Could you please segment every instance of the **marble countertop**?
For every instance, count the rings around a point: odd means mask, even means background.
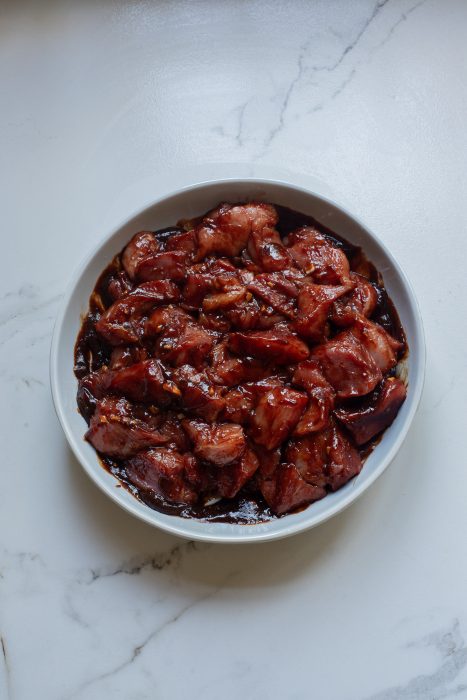
[[[315,2],[235,1],[117,2],[109,3],[3,3],[0,12],[0,161],[3,265],[0,280],[0,352],[2,460],[0,499],[1,565],[0,592],[0,698],[7,700],[210,699],[429,700],[467,697],[467,517],[466,332],[464,303],[467,293],[467,65],[466,56],[467,4],[461,0],[374,0]],[[355,505],[325,525],[294,538],[264,545],[212,546],[175,539],[131,518],[96,489],[72,457],[53,411],[48,382],[48,358],[55,313],[72,270],[116,218],[147,203],[170,171],[233,161],[264,167],[284,166],[327,183],[388,244],[414,283],[425,323],[428,352],[427,378],[421,406],[406,442],[392,466]]]

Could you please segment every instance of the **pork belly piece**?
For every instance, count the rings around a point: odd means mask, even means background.
[[[330,318],[335,325],[342,326],[351,326],[359,316],[370,317],[376,306],[378,298],[376,289],[368,279],[354,272],[350,272],[350,279],[355,286],[352,290],[339,298],[332,305]]]
[[[174,281],[179,281],[183,280],[186,274],[187,262],[189,255],[186,251],[180,250],[165,251],[157,252],[143,257],[136,266],[134,272],[134,278],[139,281],[161,280],[166,279]]]
[[[253,293],[256,297],[276,311],[288,318],[294,318],[296,311],[295,299],[298,294],[298,288],[292,283],[284,279],[282,281],[277,273],[257,275],[247,286],[249,291]]]
[[[245,298],[247,290],[244,286],[232,286],[226,291],[206,295],[202,303],[202,307],[205,312],[212,312],[230,308]]]
[[[131,400],[138,402],[150,402],[162,406],[167,406],[176,402],[180,395],[180,391],[171,381],[166,378],[163,365],[157,359],[148,359],[117,371],[109,372],[108,388],[110,392],[120,394]]]
[[[179,367],[183,365],[188,364],[197,368],[202,367],[213,346],[213,339],[209,332],[204,329],[200,326],[194,323],[188,323],[178,328],[166,329],[161,335],[158,341],[157,346],[158,353],[162,360],[168,363],[175,367]]]
[[[180,293],[177,287],[173,282],[166,280],[160,280],[145,283],[137,287],[129,294],[113,303],[103,314],[96,324],[96,330],[110,345],[117,345],[133,343],[138,341],[144,331],[142,319],[152,308],[162,304],[177,301]]]
[[[172,503],[187,504],[194,504],[198,499],[198,495],[187,479],[187,470],[194,466],[190,463],[195,459],[189,453],[183,455],[176,451],[163,448],[157,448],[142,452],[127,461],[126,472],[129,479],[135,486],[144,492],[152,492]]]
[[[276,229],[269,225],[262,228],[258,228],[252,231],[248,241],[248,254],[257,267],[267,272],[272,272],[284,269],[293,265],[293,264],[288,252],[283,244],[279,234]]]
[[[148,357],[146,349],[137,345],[130,345],[126,346],[115,346],[112,351],[110,358],[109,369],[114,370],[119,370],[145,360],[149,358]]]
[[[225,402],[222,396],[221,389],[210,382],[205,372],[199,372],[190,365],[185,365],[173,371],[172,379],[181,392],[181,402],[186,410],[208,421],[215,421],[224,408]]]
[[[137,266],[145,257],[158,251],[160,246],[153,233],[149,231],[142,231],[135,234],[124,250],[122,256],[122,263],[125,270],[131,280],[135,280]]]
[[[162,433],[159,429],[140,419],[135,417],[130,403],[125,399],[107,397],[97,402],[95,411],[91,419],[89,428],[85,437],[99,453],[117,458],[127,458],[148,447],[161,445],[169,441],[167,434]]]
[[[263,393],[257,403],[249,424],[249,434],[255,442],[269,450],[273,449],[283,442],[294,429],[307,404],[307,399],[306,395],[293,389],[278,386],[270,389]]]
[[[78,383],[77,400],[79,410],[88,422],[94,412],[98,400],[104,397],[107,391],[111,374],[105,366],[98,370],[90,373],[80,379]]]
[[[220,467],[227,465],[239,459],[245,450],[246,446],[245,436],[241,426],[230,423],[221,423],[209,424],[196,420],[189,420],[187,419],[183,421],[183,426],[193,444],[193,449],[194,453],[198,458]]]
[[[397,364],[397,354],[403,347],[401,343],[390,336],[383,327],[363,317],[359,317],[350,328],[349,331],[365,348],[383,374],[388,371]]]
[[[353,436],[357,445],[361,445],[367,442],[391,425],[406,397],[407,390],[405,385],[399,378],[389,377],[383,380],[380,390],[376,391],[370,402],[363,407],[355,408],[341,408],[336,410],[334,415],[343,423]]]
[[[350,331],[344,331],[326,343],[315,348],[310,358],[318,363],[325,377],[334,389],[338,397],[343,399],[367,394],[373,390],[382,378],[382,373],[365,347],[355,337]]]
[[[227,342],[225,339],[214,346],[210,357],[211,365],[206,371],[208,375],[214,383],[226,386],[233,386],[245,382],[261,379],[269,373],[269,367],[259,360],[251,357],[240,358],[231,354],[227,347]]]
[[[213,346],[214,340],[212,334],[195,321],[191,316],[179,308],[167,306],[156,309],[146,323],[144,331],[147,337],[158,336],[156,347],[157,354],[164,362],[176,367],[186,364],[196,367],[201,367],[205,362]]]
[[[261,358],[265,361],[269,361],[279,364],[290,364],[307,358],[309,354],[309,347],[286,327],[278,326],[270,330],[246,332],[238,332],[230,334],[228,344],[229,348],[240,355],[247,355]]]
[[[190,266],[187,271],[185,283],[182,290],[182,296],[184,303],[188,309],[197,310],[203,303],[204,298],[210,294],[227,292],[232,287],[242,286],[238,271],[230,261],[224,258],[219,259],[209,259],[201,263]]]
[[[294,327],[298,334],[307,339],[316,342],[322,342],[326,335],[325,331],[329,313],[335,300],[348,292],[349,285],[329,285],[309,283],[302,287],[298,297],[298,314],[294,323]]]
[[[182,251],[188,254],[189,258],[192,258],[197,246],[197,241],[195,232],[192,230],[187,231],[182,231],[175,233],[168,238],[165,245],[165,249],[168,251]]]
[[[216,471],[216,486],[218,494],[222,497],[229,498],[235,497],[242,487],[253,477],[257,470],[259,465],[258,459],[254,451],[247,446],[240,458],[233,462],[217,470]]]
[[[272,511],[278,515],[282,515],[300,507],[322,498],[326,495],[326,490],[322,487],[313,485],[305,481],[294,464],[280,464],[271,478],[260,480],[260,489],[262,494]]]
[[[228,309],[224,311],[224,315],[228,320],[234,329],[243,331],[256,330],[268,330],[279,324],[287,321],[287,318],[281,314],[275,313],[273,308],[260,303],[254,298],[247,300],[248,296],[241,302],[236,304],[232,309]]]
[[[195,260],[201,260],[208,255],[216,254],[232,257],[238,255],[247,244],[250,234],[255,231],[262,230],[265,226],[274,225],[277,221],[277,214],[274,207],[268,204],[251,202],[252,203],[238,205],[222,204],[204,217],[200,225],[195,228],[198,240],[198,249]]]
[[[288,236],[288,252],[299,267],[312,277],[313,281],[320,284],[332,284],[336,285],[348,283],[350,272],[349,262],[344,252],[333,244],[321,233],[313,227],[305,226],[295,231]]]
[[[121,270],[114,274],[110,279],[107,286],[107,293],[113,302],[120,299],[130,293],[132,288],[132,284],[130,279],[124,270]]]
[[[286,459],[294,463],[304,480],[314,485],[322,488],[326,485],[333,491],[338,489],[359,473],[362,467],[362,462],[359,454],[336,424],[332,423],[325,430],[305,437],[290,441],[285,454]]]
[[[335,392],[333,388],[325,378],[318,366],[314,361],[306,361],[301,363],[297,366],[292,379],[292,383],[297,386],[306,390],[308,397],[308,404],[306,409],[298,422],[293,434],[299,436],[322,430],[328,424],[330,414],[334,407],[335,396]]]

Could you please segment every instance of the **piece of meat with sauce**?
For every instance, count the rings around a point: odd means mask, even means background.
[[[277,214],[273,206],[262,203],[252,203],[238,205],[222,204],[204,217],[200,225],[196,227],[198,242],[198,251],[196,255],[196,260],[201,260],[207,256],[213,254],[231,256],[237,256],[247,244],[250,234],[256,231],[261,230],[266,226],[273,225],[277,222]]]
[[[359,454],[342,431],[333,423],[323,431],[290,442],[286,452],[286,459],[293,461],[303,478],[308,482],[322,488],[326,485],[333,491],[338,489],[359,473],[363,464]]]
[[[362,461],[358,452],[344,434],[337,426],[333,425],[330,430],[330,436],[328,444],[329,449],[326,470],[328,485],[332,491],[336,491],[347,483],[350,479],[359,474],[362,468]]]
[[[167,406],[177,401],[180,396],[180,391],[171,381],[166,378],[162,364],[157,359],[149,359],[109,373],[111,376],[108,382],[108,390],[114,393],[120,394],[133,401],[140,402],[150,402],[163,406]]]
[[[226,498],[234,498],[243,486],[253,477],[257,470],[259,465],[258,459],[254,451],[247,446],[240,458],[233,462],[218,470],[216,476],[216,482],[217,490],[220,496]]]
[[[402,343],[391,337],[387,331],[381,326],[363,317],[359,317],[351,327],[349,331],[365,348],[379,369],[384,373],[393,368],[397,363],[397,357],[398,353],[403,347]]]
[[[188,270],[186,276],[186,280],[182,290],[182,295],[184,303],[189,310],[197,310],[202,305],[205,298],[212,293],[225,293],[232,287],[242,286],[238,271],[232,263],[224,258],[220,259],[209,259],[201,263],[191,266]]]
[[[122,263],[125,270],[131,280],[135,279],[138,265],[147,256],[155,253],[159,250],[160,246],[153,233],[149,231],[142,231],[135,234],[122,253]]]
[[[148,354],[146,349],[137,345],[130,345],[126,346],[117,346],[113,348],[110,358],[109,369],[114,370],[120,370],[142,361],[149,359]]]
[[[213,346],[214,341],[209,332],[193,322],[189,322],[176,327],[166,328],[160,336],[156,347],[159,355],[163,361],[175,367],[179,367],[186,364],[199,368],[203,366]]]
[[[226,386],[233,386],[245,382],[261,379],[269,373],[269,367],[259,360],[251,357],[246,357],[242,358],[232,355],[227,348],[227,342],[225,339],[214,346],[211,355],[210,367],[207,371],[207,373],[214,383]]]
[[[295,231],[288,236],[288,252],[296,263],[305,273],[310,275],[315,282],[321,284],[341,285],[349,282],[350,271],[349,262],[344,252],[329,241],[323,234],[313,227],[305,226]]]
[[[98,400],[103,398],[106,394],[111,374],[106,367],[102,367],[98,370],[90,373],[80,379],[78,383],[77,400],[78,406],[80,411],[88,423],[95,409]]]
[[[298,422],[293,434],[299,436],[322,430],[328,424],[330,414],[334,407],[335,397],[335,392],[333,388],[325,378],[318,366],[314,361],[306,361],[297,365],[291,382],[298,387],[306,390],[308,397],[308,404],[306,409]]]
[[[265,361],[269,361],[279,364],[290,364],[307,358],[309,354],[308,346],[302,341],[286,327],[278,326],[270,330],[247,332],[238,332],[230,334],[228,344],[229,348],[236,353],[242,355],[246,355],[261,358]]]
[[[365,347],[355,337],[350,331],[344,331],[325,343],[316,347],[310,358],[318,363],[326,379],[336,392],[338,398],[344,399],[364,395],[370,393],[382,379],[382,373]]]
[[[95,326],[98,333],[111,345],[120,345],[138,342],[144,330],[142,319],[152,308],[162,304],[177,301],[180,293],[177,286],[169,280],[160,280],[145,283],[137,287],[129,294],[113,303],[102,315]]]
[[[179,452],[162,448],[158,448],[145,451],[140,453],[128,461],[126,465],[126,471],[128,479],[143,492],[152,492],[170,503],[193,504],[198,500],[198,494],[187,479],[187,467],[192,469],[191,463],[193,456],[189,454],[180,454]]]
[[[134,272],[134,277],[139,281],[146,281],[168,279],[178,282],[185,279],[187,262],[189,256],[186,251],[178,250],[164,251],[145,256],[137,265]]]
[[[302,287],[298,297],[298,313],[294,325],[294,327],[298,334],[310,341],[317,342],[322,342],[326,336],[326,327],[328,316],[333,304],[338,298],[347,293],[349,285],[329,285],[309,283]]]
[[[366,405],[354,408],[344,407],[337,409],[334,414],[353,436],[357,445],[362,445],[366,443],[391,425],[398,413],[401,406],[405,400],[407,391],[405,384],[400,379],[393,377],[388,377],[383,382],[381,387]]]
[[[285,269],[293,264],[286,249],[283,244],[279,234],[272,226],[265,226],[264,228],[253,230],[248,241],[248,252],[252,260],[258,267],[267,272],[272,272]]]
[[[294,464],[280,464],[272,477],[268,479],[264,479],[260,481],[260,487],[262,494],[272,511],[278,515],[282,515],[324,497],[327,493],[323,488],[307,483],[300,474],[297,468]]]
[[[114,274],[108,282],[107,291],[108,296],[110,297],[112,301],[117,301],[131,292],[132,288],[132,284],[130,279],[124,270],[120,270]]]
[[[307,404],[307,397],[302,393],[284,386],[271,388],[263,393],[257,403],[249,424],[249,434],[256,443],[270,450],[282,443],[294,429]]]
[[[129,457],[146,448],[163,444],[168,442],[168,437],[156,428],[137,418],[133,415],[132,406],[126,399],[120,399],[107,397],[97,402],[95,411],[91,419],[89,428],[85,437],[97,451],[105,455],[123,459]]]
[[[378,298],[376,289],[370,281],[361,275],[351,272],[350,277],[355,286],[351,291],[337,299],[333,304],[330,315],[330,319],[335,325],[342,326],[350,326],[361,316],[370,317],[376,306]]]
[[[196,420],[187,420],[183,420],[183,426],[193,444],[193,450],[195,455],[200,459],[211,463],[220,467],[227,465],[239,459],[245,450],[246,446],[245,436],[241,426],[230,423],[219,423],[209,424]]]
[[[186,410],[208,421],[215,421],[224,408],[225,402],[223,398],[221,389],[210,382],[205,372],[199,372],[190,365],[185,365],[173,371],[172,375],[172,379],[180,390],[182,395],[182,403]]]
[[[247,285],[249,291],[253,293],[256,297],[276,311],[288,318],[294,318],[296,311],[295,299],[299,293],[294,283],[283,284],[279,281],[277,273],[271,274],[263,274],[257,275],[255,279]]]

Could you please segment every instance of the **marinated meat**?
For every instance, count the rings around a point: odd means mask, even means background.
[[[228,518],[246,503],[263,521],[302,508],[344,485],[361,471],[363,457],[381,433],[392,423],[406,397],[406,386],[392,374],[405,349],[404,333],[378,274],[361,251],[302,214],[263,202],[221,203],[204,216],[167,229],[138,232],[102,274],[91,297],[89,314],[83,322],[75,353],[75,372],[78,379],[78,407],[90,426],[85,437],[97,451],[106,466],[149,506],[186,517]]]
[[[406,397],[406,386],[399,378],[389,377],[383,381],[381,388],[372,395],[366,405],[357,407],[344,407],[336,410],[335,415],[351,433],[357,445],[363,445],[391,425]]]

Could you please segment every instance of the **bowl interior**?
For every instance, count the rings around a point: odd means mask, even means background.
[[[155,203],[129,220],[107,238],[81,266],[71,284],[56,324],[51,355],[51,373],[52,391],[57,413],[73,452],[95,483],[117,502],[139,518],[173,533],[191,538],[215,541],[245,541],[273,539],[294,533],[318,524],[343,509],[368,487],[392,460],[404,438],[417,407],[422,388],[425,362],[423,332],[418,308],[410,286],[400,268],[389,252],[364,226],[337,204],[305,190],[282,182],[251,180],[233,181],[227,180],[199,184],[182,190]],[[365,463],[362,472],[338,491],[311,505],[302,512],[257,525],[238,525],[190,520],[157,512],[142,504],[123,488],[116,488],[117,481],[101,466],[94,450],[83,438],[86,426],[76,407],[77,383],[73,373],[74,346],[82,317],[87,311],[89,297],[100,273],[137,230],[157,229],[172,225],[181,218],[190,218],[201,214],[223,201],[239,201],[248,199],[266,200],[309,214],[351,242],[361,247],[383,275],[386,288],[396,307],[407,336],[409,353],[403,372],[408,384],[408,396],[396,419]]]

